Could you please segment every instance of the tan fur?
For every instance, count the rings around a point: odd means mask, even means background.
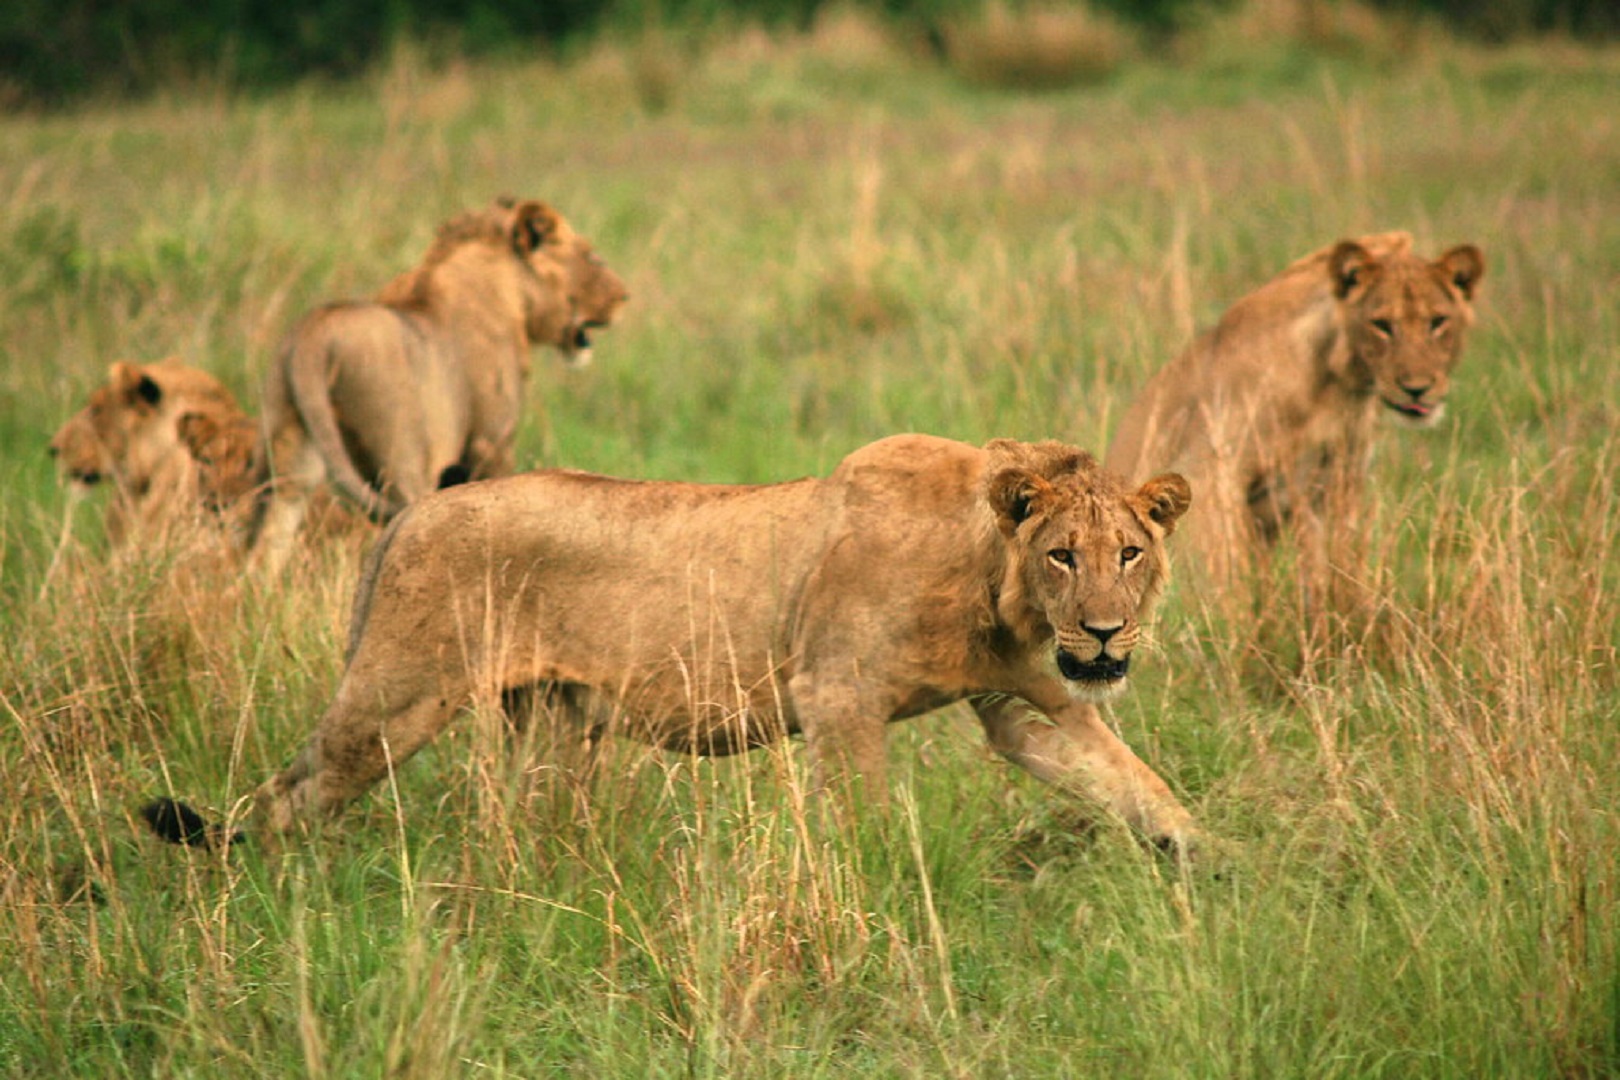
[[[259,815],[277,832],[308,816],[333,814],[432,739],[468,704],[495,705],[513,691],[540,691],[550,699],[589,704],[594,723],[657,745],[708,754],[731,754],[802,731],[821,782],[851,770],[882,794],[885,725],[967,697],[980,711],[992,746],[1042,779],[1094,795],[1151,838],[1183,844],[1194,834],[1191,819],[1162,783],[1084,704],[1119,691],[1139,626],[1166,580],[1163,542],[1191,500],[1180,476],[1161,476],[1134,490],[1073,447],[999,440],[980,448],[927,436],[905,434],[872,444],[848,456],[830,477],[756,487],[627,481],[569,471],[547,471],[449,489],[417,502],[396,519],[371,557],[357,592],[346,670],[321,723],[292,764],[257,793]]]
[[[623,284],[560,215],[541,202],[502,200],[487,209],[462,215],[443,226],[422,264],[391,281],[372,301],[329,304],[308,315],[290,334],[265,382],[264,419],[272,485],[254,532],[255,559],[273,570],[285,561],[311,492],[327,478],[369,516],[386,521],[407,504],[440,486],[509,473],[532,345],[550,344],[576,365],[589,361],[589,330],[610,324],[627,298]]]
[[[253,485],[249,463],[255,438],[253,425],[224,385],[210,374],[171,357],[153,364],[113,363],[107,381],[93,391],[87,404],[64,423],[52,438],[49,448],[65,481],[81,491],[105,481],[114,490],[106,510],[106,528],[115,545],[159,541],[181,523],[195,523],[242,506],[240,499]]]
[[[1411,254],[1411,236],[1396,231],[1340,242],[1295,262],[1276,278],[1233,305],[1216,325],[1152,378],[1127,413],[1106,455],[1108,467],[1136,476],[1172,468],[1185,474],[1199,493],[1200,506],[1181,548],[1204,568],[1210,584],[1229,584],[1263,543],[1302,519],[1353,513],[1368,460],[1371,430],[1380,412],[1420,427],[1438,421],[1473,313],[1471,301],[1484,269],[1483,255],[1472,244],[1453,248],[1432,262]]]

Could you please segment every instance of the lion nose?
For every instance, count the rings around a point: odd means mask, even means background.
[[[1081,628],[1097,640],[1101,646],[1106,647],[1109,640],[1123,628],[1123,622],[1108,626],[1100,626],[1083,623]]]
[[[1419,382],[1412,380],[1399,380],[1399,387],[1414,401],[1421,400],[1432,387],[1432,381]]]

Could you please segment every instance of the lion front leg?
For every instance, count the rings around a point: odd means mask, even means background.
[[[496,440],[475,433],[469,439],[460,464],[470,480],[478,480],[509,475],[516,469],[512,438]]]
[[[840,680],[800,673],[791,678],[788,689],[806,742],[816,788],[826,790],[858,778],[860,793],[876,805],[886,799],[886,761],[885,712],[879,704],[860,692],[858,679]]]
[[[1096,706],[1076,701],[1047,713],[1020,698],[988,695],[972,701],[992,748],[1042,781],[1096,800],[1156,844],[1187,854],[1196,844],[1199,832],[1190,814],[1180,805],[1165,783],[1110,730]]]
[[[269,480],[257,498],[248,544],[250,567],[268,577],[278,576],[291,556],[312,495],[325,480],[325,467],[314,447],[296,427],[286,427],[271,436],[269,448]]]

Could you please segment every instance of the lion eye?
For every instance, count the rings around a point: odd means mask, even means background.
[[[1431,333],[1438,335],[1445,329],[1449,321],[1446,315],[1437,315],[1432,318],[1430,322]]]
[[[1142,552],[1140,548],[1133,546],[1127,546],[1121,550],[1121,560],[1122,564],[1128,564],[1135,561],[1141,556]]]
[[[1048,559],[1056,565],[1072,569],[1075,565],[1073,552],[1068,549],[1059,548],[1050,550],[1047,554]]]
[[[1394,337],[1394,327],[1390,320],[1379,318],[1371,320],[1372,327],[1382,336],[1386,338]]]

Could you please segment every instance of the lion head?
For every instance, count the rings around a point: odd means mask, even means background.
[[[1465,333],[1473,320],[1472,297],[1485,268],[1482,252],[1472,244],[1454,247],[1432,262],[1401,251],[1377,257],[1359,243],[1347,240],[1336,245],[1329,259],[1329,269],[1350,353],[1353,376],[1405,424],[1418,427],[1432,426],[1442,417],[1452,371],[1460,357]]]
[[[207,508],[221,510],[253,485],[250,460],[258,432],[227,389],[213,376],[171,357],[148,365],[118,361],[110,366],[107,381],[92,392],[89,402],[62,425],[48,444],[61,476],[78,494],[106,480],[117,490],[109,509],[109,531],[119,540],[132,528],[144,529],[157,521],[190,511],[199,497]]]
[[[179,441],[196,465],[198,472],[198,494],[206,508],[217,511],[226,511],[242,503],[257,487],[260,479],[256,465],[256,456],[260,439],[259,425],[244,412],[210,411],[187,411],[180,416],[177,427]]]
[[[998,439],[990,444],[987,497],[1001,533],[1009,542],[1010,556],[999,599],[1004,619],[1033,638],[1042,636],[1041,626],[1050,627],[1055,667],[1077,698],[1103,700],[1123,690],[1132,652],[1140,639],[1142,622],[1150,613],[1168,579],[1169,566],[1164,541],[1191,502],[1190,485],[1178,474],[1159,475],[1134,490],[1117,474],[1102,469],[1090,454],[1053,441],[1033,445]]]
[[[191,413],[206,413],[212,416],[242,415],[232,395],[216,378],[203,371],[183,365],[177,356],[143,366],[122,361],[111,364],[107,381],[92,392],[89,403],[65,422],[52,438],[48,448],[64,478],[75,485],[90,487],[104,480],[114,480],[121,488],[139,492],[172,455],[188,453],[179,433],[182,418]]]
[[[505,312],[513,300],[520,306],[524,334],[530,344],[555,347],[571,368],[589,364],[592,331],[611,325],[629,296],[623,282],[558,211],[539,200],[519,200],[503,195],[493,206],[459,215],[438,228],[435,243],[419,266],[398,276],[378,293],[378,302],[408,310],[454,309],[490,302],[492,292],[500,294],[496,307]],[[522,271],[514,278],[509,274],[513,258]]]
[[[589,241],[575,232],[563,216],[543,202],[504,199],[497,205],[510,216],[505,226],[516,254],[534,271],[535,278],[525,290],[528,336],[534,344],[549,344],[556,348],[570,367],[584,367],[591,359],[591,331],[611,325],[629,296],[622,280],[594,251]]]

